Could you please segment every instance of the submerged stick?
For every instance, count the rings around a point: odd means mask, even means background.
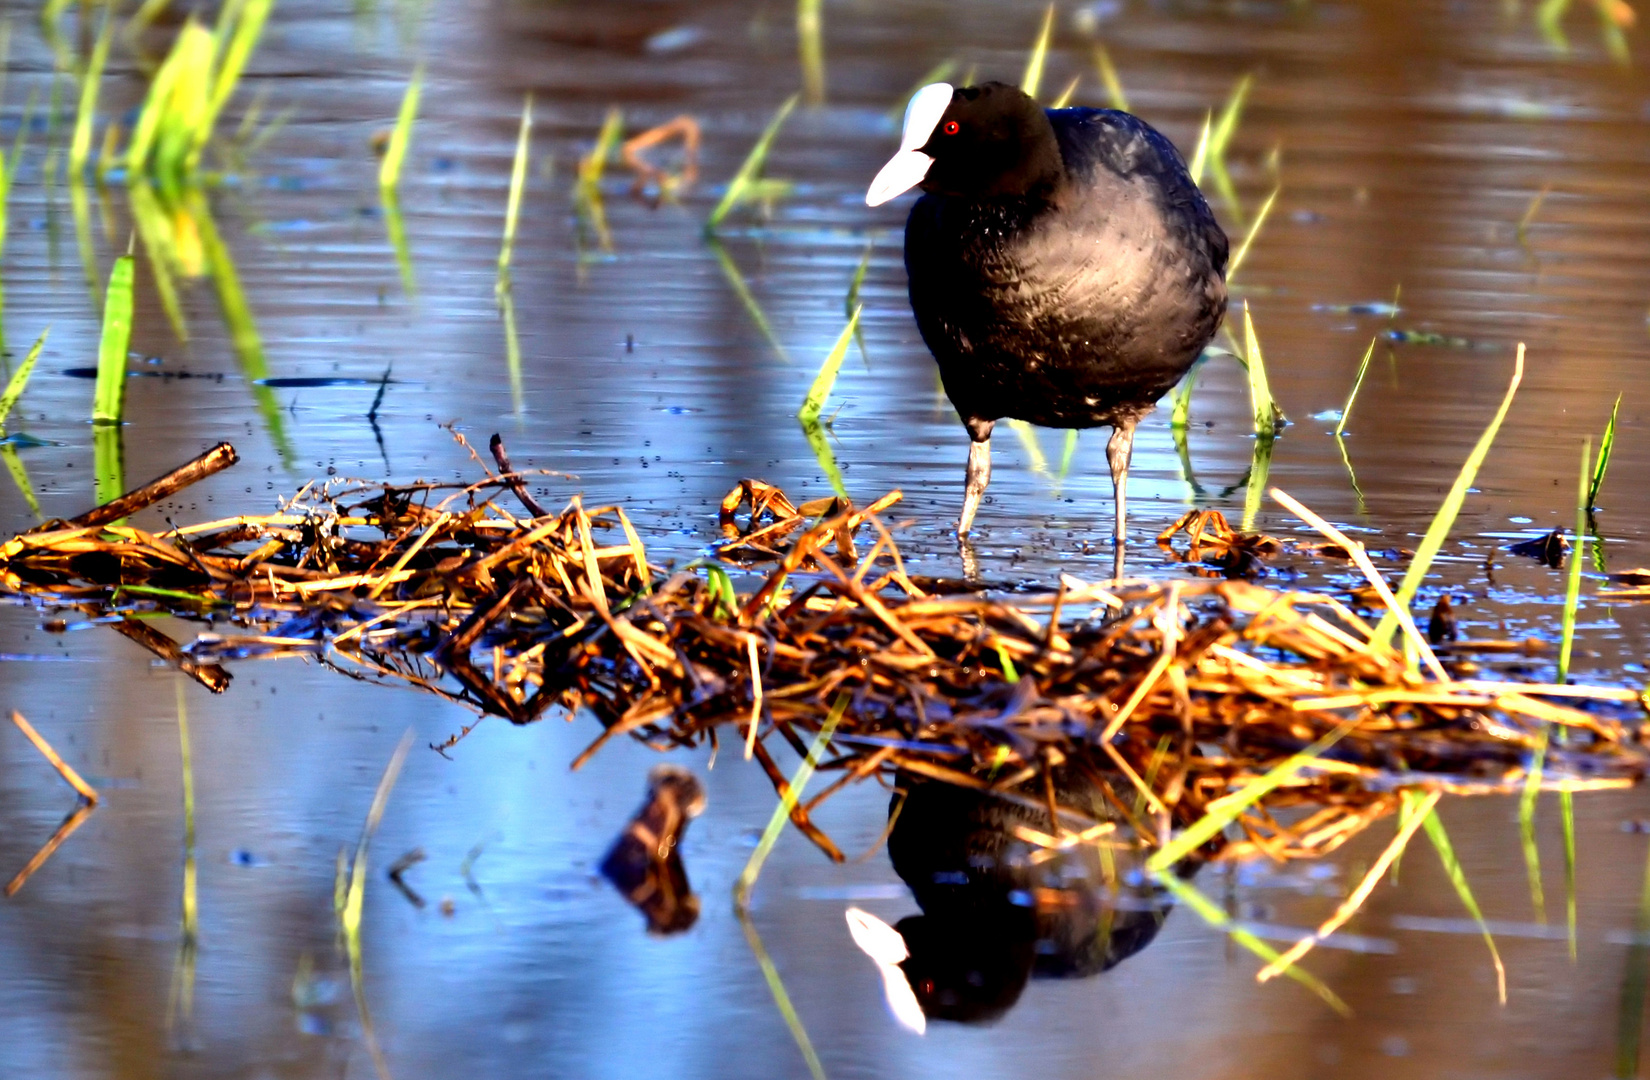
[[[233,465],[239,460],[236,450],[228,442],[221,442],[193,460],[145,484],[64,523],[71,528],[88,528],[104,525],[135,513]]]

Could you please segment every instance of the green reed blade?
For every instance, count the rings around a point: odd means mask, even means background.
[[[1057,474],[1058,479],[1063,480],[1067,477],[1078,445],[1079,433],[1077,429],[1067,429],[1065,436],[1060,465]]]
[[[1200,131],[1199,137],[1188,167],[1189,172],[1195,184],[1201,185],[1207,167],[1212,127],[1212,112],[1207,110]]]
[[[498,287],[502,289],[510,269],[519,219],[519,214],[526,181],[532,122],[532,93],[525,97],[512,170],[505,219],[502,245],[498,262]]]
[[[1586,508],[1590,515],[1597,508],[1597,498],[1605,478],[1613,450],[1620,407],[1623,395],[1618,393],[1609,420],[1602,438],[1598,457],[1586,496]]]
[[[1513,376],[1497,412],[1471,452],[1419,545],[1395,597],[1398,604],[1405,610],[1411,605],[1421,583],[1451,530],[1466,497],[1512,403],[1523,376],[1525,347],[1521,341],[1517,349]],[[1370,641],[1376,646],[1389,644],[1398,627],[1398,617],[1395,611],[1387,610],[1375,630]]]
[[[1269,474],[1276,437],[1269,435],[1256,435],[1251,464],[1245,483],[1245,501],[1241,529],[1245,531],[1254,531],[1269,481]]]
[[[735,911],[748,910],[751,892],[764,864],[818,764],[851,700],[849,694],[841,693],[837,697],[807,754],[791,778],[787,789],[774,811],[756,848],[737,880],[734,891]]]
[[[1173,391],[1171,395],[1171,427],[1183,431],[1189,423],[1189,412],[1191,400],[1197,378],[1206,356],[1199,356]]]
[[[1049,475],[1047,457],[1041,447],[1040,440],[1035,428],[1025,420],[1011,419],[1008,424],[1018,438],[1027,454],[1032,471],[1039,475]]]
[[[1248,808],[1270,792],[1291,779],[1301,770],[1337,743],[1357,725],[1357,717],[1342,723],[1306,748],[1296,753],[1236,791],[1214,800],[1207,805],[1204,816],[1175,837],[1147,859],[1146,870],[1151,873],[1172,877],[1171,868],[1219,834]]]
[[[1354,383],[1333,434],[1338,438],[1343,434],[1357,397],[1370,365],[1374,349],[1379,338],[1373,337],[1359,365]]]
[[[749,946],[758,963],[774,1001],[808,1067],[812,1080],[826,1080],[826,1074],[782,981],[776,966],[767,951],[748,913],[739,909],[736,913]]]
[[[1245,74],[1236,85],[1210,135],[1208,151],[1210,161],[1222,161],[1237,127],[1253,80],[1253,75]]]
[[[261,340],[234,263],[217,230],[204,194],[196,189],[191,191],[183,207],[199,235],[202,248],[219,301],[219,305],[243,378],[249,385],[275,449],[287,469],[293,468],[296,455],[285,434],[282,410],[272,389],[258,383],[270,376]]]
[[[1221,907],[1190,883],[1181,879],[1171,870],[1156,872],[1154,879],[1165,887],[1176,899],[1201,917],[1211,926],[1226,933],[1232,940],[1269,964],[1279,959],[1281,955],[1242,926],[1231,919]],[[1291,965],[1283,970],[1283,974],[1309,989],[1342,1017],[1352,1016],[1351,1008],[1321,981],[1297,965]]]
[[[1570,0],[1543,0],[1536,10],[1536,24],[1543,36],[1554,50],[1561,53],[1568,51],[1569,42],[1561,27],[1561,23],[1570,5]]]
[[[424,77],[424,66],[421,62],[416,68],[404,93],[395,126],[387,143],[379,174],[379,183],[381,190],[394,190],[398,187],[412,137],[412,132],[418,113]]]
[[[844,315],[850,315],[861,306],[860,294],[870,263],[875,241],[868,241],[863,256],[851,279],[844,306]],[[854,336],[867,370],[870,369],[868,354],[865,349],[863,327],[856,324]]]
[[[796,19],[799,64],[801,69],[805,97],[810,107],[822,104],[825,98],[825,75],[822,14],[823,0],[797,0]]]
[[[125,493],[123,427],[119,425],[100,425],[93,426],[94,450],[94,488],[96,504],[101,505]],[[113,524],[123,524],[126,519],[122,518]]]
[[[74,221],[77,250],[89,296],[94,311],[102,311],[104,296],[98,272],[96,250],[92,228],[89,198],[84,181],[78,175],[71,172],[67,178],[72,216]]]
[[[399,204],[399,198],[394,189],[385,188],[380,190],[381,207],[388,240],[395,258],[404,295],[410,300],[417,296],[417,283],[412,254],[403,216]]]
[[[1243,263],[1254,241],[1258,235],[1277,198],[1281,192],[1281,185],[1277,185],[1273,190],[1261,207],[1240,245],[1229,261],[1226,273],[1226,279],[1229,285]]]
[[[847,499],[848,495],[843,478],[827,436],[821,423],[817,419],[810,421],[800,421],[804,436],[834,493],[840,498]]]
[[[1616,1067],[1613,1076],[1619,1080],[1634,1080],[1641,1075],[1639,1067],[1647,994],[1650,984],[1650,858],[1648,856],[1632,943],[1628,950],[1619,1000]]]
[[[729,212],[747,198],[754,181],[759,177],[775,137],[799,100],[799,95],[793,94],[781,106],[755,143],[728,186],[723,196],[711,213],[704,227],[707,234],[715,231]]]
[[[40,335],[21,363],[12,374],[0,396],[0,438],[5,435],[5,420],[25,389],[50,331],[49,325]]]
[[[1538,923],[1546,924],[1546,918],[1539,852],[1535,831],[1535,816],[1546,756],[1551,736],[1551,724],[1546,724],[1539,735],[1522,791],[1519,810],[1520,834],[1534,914]]]
[[[1247,370],[1255,433],[1264,438],[1271,438],[1276,435],[1281,411],[1276,404],[1270,391],[1263,356],[1254,327],[1250,305],[1244,304],[1244,322],[1245,344],[1243,356]]]
[[[1119,75],[1110,55],[1103,45],[1097,42],[1094,47],[1094,56],[1096,67],[1105,90],[1110,107],[1118,110],[1129,111],[1129,105]]]
[[[210,86],[207,107],[196,128],[189,167],[193,171],[223,109],[237,87],[247,63],[259,40],[275,0],[245,0],[237,13],[227,43],[222,38],[228,27],[221,24],[216,36],[221,52]],[[226,6],[223,13],[227,17],[229,10]]]
[[[177,679],[175,684],[182,779],[182,799],[184,819],[183,854],[183,879],[181,896],[180,939],[173,972],[173,983],[167,1011],[168,1028],[179,1014],[186,1023],[192,1020],[198,948],[198,880],[196,852],[195,805],[191,746],[183,680]]]
[[[135,266],[133,257],[128,254],[117,258],[111,271],[105,302],[94,397],[93,420],[98,423],[117,424],[122,420],[126,375],[126,368],[132,325]]]
[[[1068,107],[1081,81],[1081,75],[1073,77],[1059,95],[1049,104],[1048,109],[1063,109]]]
[[[1498,999],[1503,1006],[1507,1003],[1505,969],[1495,942],[1467,881],[1437,810],[1433,808],[1427,815],[1423,826],[1439,857],[1444,870],[1464,907],[1477,924],[1488,948],[1497,973]],[[1401,794],[1405,801],[1418,800],[1420,796],[1406,789]]]
[[[1551,191],[1552,185],[1548,183],[1542,186],[1532,198],[1516,227],[1516,237],[1520,246],[1525,246],[1527,242],[1527,230],[1532,223]]]
[[[1365,495],[1362,491],[1355,473],[1345,441],[1340,435],[1336,433],[1335,438],[1342,460],[1355,496],[1359,516],[1367,516],[1368,512]]]
[[[765,314],[731,256],[717,238],[709,237],[706,242],[717,259],[726,279],[749,316],[782,362],[790,363],[790,359]]]
[[[173,274],[173,264],[178,259],[171,240],[171,223],[149,183],[138,176],[128,181],[131,215],[144,250],[163,310],[179,342],[189,342],[189,330],[177,292]]]
[[[1577,958],[1577,907],[1576,874],[1577,867],[1573,794],[1570,790],[1561,790],[1560,798],[1561,826],[1564,844],[1567,920],[1567,936],[1570,959],[1574,962]]]
[[[513,300],[513,289],[506,283],[504,288],[497,293],[501,318],[504,326],[507,372],[510,385],[513,412],[518,417],[523,416],[525,408],[522,355]]]
[[[366,879],[368,845],[377,828],[413,737],[413,731],[409,729],[399,743],[381,778],[358,843],[340,913],[340,920],[349,963],[352,988],[365,1042],[380,1080],[388,1080],[389,1072],[375,1034],[372,1018],[365,997],[361,927]]]
[[[180,35],[173,50],[172,59],[176,61],[176,72],[156,131],[150,171],[160,179],[163,189],[177,189],[186,183],[198,164],[197,140],[210,112],[210,99],[217,44],[215,35],[192,20]]]
[[[37,520],[45,520],[25,466],[14,447],[10,445],[0,445],[0,460],[3,460],[12,479],[22,495],[31,512]]]
[[[859,321],[862,308],[856,307],[850,316],[847,324],[836,340],[820,368],[796,416],[805,423],[817,422],[835,381]]]
[[[135,176],[147,169],[164,118],[182,67],[185,40],[198,30],[209,35],[191,18],[179,36],[172,49],[153,77],[127,147],[126,160],[128,171]]]
[[[1055,4],[1049,3],[1046,8],[1038,36],[1028,57],[1027,65],[1020,83],[1020,89],[1030,97],[1037,98],[1044,71],[1048,51],[1051,43],[1055,16]]]
[[[83,178],[91,146],[99,90],[112,36],[112,10],[106,8],[99,32],[82,78],[81,93],[75,126],[72,135],[69,154],[70,178]]]
[[[1558,663],[1558,681],[1564,684],[1568,679],[1573,650],[1576,616],[1579,598],[1584,546],[1587,534],[1586,528],[1589,488],[1592,472],[1590,437],[1585,439],[1582,452],[1574,543],[1568,567],[1566,592],[1562,623],[1562,632]]]
[[[609,109],[591,151],[581,158],[578,167],[579,188],[593,188],[600,183],[607,165],[619,145],[623,132],[623,115],[621,110],[616,107]]]
[[[19,166],[38,97],[37,92],[31,90],[22,113],[10,154],[0,161],[0,255],[3,255],[8,234],[9,202],[11,189]]]

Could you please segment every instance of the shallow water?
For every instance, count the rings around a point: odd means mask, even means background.
[[[624,503],[659,559],[692,557],[716,536],[716,502],[745,475],[811,498],[831,489],[793,414],[844,320],[844,295],[868,244],[863,351],[851,350],[832,398],[832,450],[848,490],[863,502],[899,486],[903,550],[921,573],[954,576],[964,442],[905,304],[898,235],[907,201],[868,211],[863,188],[893,144],[899,98],[938,61],[1016,79],[1040,15],[1034,4],[894,2],[825,5],[824,103],[798,108],[776,142],[768,173],[798,182],[767,218],[731,218],[720,253],[701,239],[701,223],[758,132],[800,79],[792,9],[776,3],[330,5],[284,0],[229,120],[260,90],[292,118],[211,201],[260,336],[267,371],[244,366],[208,280],[180,283],[190,340],[175,337],[142,262],[134,347],[163,375],[130,381],[124,475],[140,482],[227,438],[244,460],[167,508],[182,521],[261,510],[314,475],[452,479],[475,468],[441,425],[452,421],[478,447],[500,430],[517,463],[577,474],[543,482],[543,497]],[[566,765],[596,734],[593,722],[484,723],[445,759],[422,749],[470,723],[470,714],[422,696],[360,685],[299,661],[240,665],[224,697],[181,686],[193,736],[201,933],[192,1018],[170,1014],[183,873],[177,674],[102,629],[46,633],[31,608],[0,606],[0,707],[22,709],[107,800],[0,916],[0,1061],[25,1076],[369,1074],[373,1067],[334,940],[333,859],[356,838],[382,768],[406,728],[418,737],[375,841],[364,927],[366,999],[392,1075],[789,1076],[807,1071],[726,899],[774,800],[757,771],[679,754],[705,781],[710,804],[682,848],[705,913],[686,936],[655,939],[594,868],[639,801],[652,751],[614,743],[577,774]],[[1650,362],[1650,94],[1642,30],[1627,34],[1628,65],[1612,59],[1590,5],[1575,5],[1561,51],[1523,5],[1439,3],[1122,3],[1083,8],[1117,63],[1133,108],[1185,148],[1244,72],[1257,77],[1229,162],[1246,222],[1271,189],[1274,148],[1283,191],[1233,290],[1251,303],[1276,395],[1295,422],[1276,445],[1270,480],[1381,547],[1413,546],[1505,389],[1516,341],[1529,344],[1527,378],[1438,572],[1472,636],[1555,636],[1562,573],[1503,551],[1510,540],[1571,523],[1581,438],[1600,434],[1617,392],[1627,394],[1598,524],[1612,569],[1650,564],[1645,379]],[[1138,955],[1094,979],[1034,981],[999,1024],[904,1033],[887,1014],[875,968],[849,942],[841,911],[850,900],[892,921],[916,909],[883,853],[839,868],[787,834],[761,878],[753,919],[829,1075],[1601,1077],[1618,1074],[1618,1017],[1647,845],[1620,823],[1650,815],[1639,792],[1578,798],[1578,952],[1534,923],[1511,802],[1452,800],[1443,813],[1508,964],[1509,1004],[1497,1006],[1488,956],[1431,854],[1418,848],[1349,928],[1370,952],[1318,950],[1307,964],[1358,1012],[1348,1023],[1289,982],[1255,986],[1252,960],[1184,910]],[[31,137],[11,198],[3,283],[10,362],[50,323],[42,364],[8,427],[53,444],[17,451],[45,516],[71,516],[94,502],[89,382],[62,373],[95,362],[98,323],[61,162],[72,107]],[[1036,432],[1037,453],[1004,426],[976,546],[982,575],[1000,583],[1107,574],[1111,504],[1100,433],[1082,435],[1063,478],[1064,433]],[[1215,358],[1197,382],[1185,473],[1164,409],[1142,426],[1130,491],[1134,568],[1176,574],[1149,539],[1194,503],[1241,518],[1253,443],[1241,370]],[[577,162],[614,105],[630,134],[686,112],[704,127],[703,179],[677,202],[650,206],[613,167],[603,185],[607,251],[569,197]],[[1254,923],[1315,926],[1386,841],[1381,826],[1319,866],[1208,872],[1199,883]],[[0,734],[0,869],[22,865],[70,807],[71,796],[16,733]],[[388,126],[416,56],[428,59],[428,83],[401,199],[416,291],[406,292],[376,197],[372,136]],[[513,277],[522,366],[513,387],[492,283],[521,95],[535,94],[536,140]],[[1577,669],[1591,679],[1642,682],[1649,607],[1584,602]],[[50,96],[53,61],[30,4],[14,12],[2,136],[9,141],[30,90]],[[851,854],[872,846],[885,824],[885,793],[867,784],[827,803],[819,822]],[[120,185],[91,194],[87,233],[100,281],[134,226]],[[1076,101],[1102,103],[1077,12],[1064,9],[1045,87],[1083,75]],[[1329,434],[1370,336],[1392,328],[1474,343],[1380,345],[1342,449]],[[146,84],[120,46],[102,90],[105,115],[136,105]],[[1542,805],[1548,908],[1560,922],[1564,890],[1555,801]],[[415,846],[429,857],[405,876],[430,905],[416,910],[380,872]],[[34,522],[18,488],[0,480],[0,529]],[[770,341],[729,279],[725,257],[772,329]],[[1276,533],[1299,527],[1268,505],[1254,523]],[[1334,309],[1387,302],[1402,287],[1393,318]],[[393,371],[374,425],[366,416],[386,367]],[[1325,568],[1302,562],[1281,569],[1321,582]]]

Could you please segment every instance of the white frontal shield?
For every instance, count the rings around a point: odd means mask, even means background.
[[[926,1017],[904,972],[898,965],[909,956],[905,941],[898,931],[884,921],[858,908],[850,907],[844,912],[852,937],[858,947],[875,962],[883,980],[886,1000],[896,1020],[905,1028],[922,1035],[926,1028]]]
[[[920,183],[933,163],[933,159],[918,149],[926,144],[952,100],[954,89],[950,84],[936,83],[923,87],[912,96],[905,113],[900,148],[875,177],[866,195],[866,205],[874,207],[887,202]]]

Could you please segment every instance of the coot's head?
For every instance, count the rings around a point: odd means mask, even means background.
[[[1062,159],[1052,125],[1041,105],[1017,88],[996,82],[958,89],[942,82],[923,87],[914,95],[906,110],[900,149],[875,178],[865,198],[868,205],[877,206],[918,185],[926,192],[970,198],[991,198],[1035,194],[1052,188],[1062,175]]]

